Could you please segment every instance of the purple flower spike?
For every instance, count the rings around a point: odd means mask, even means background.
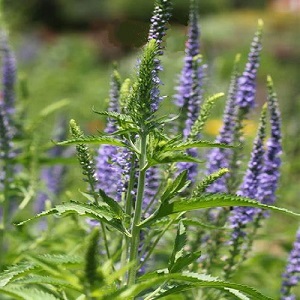
[[[175,104],[180,108],[188,107],[194,104],[190,103],[191,96],[193,92],[193,73],[195,72],[194,77],[196,77],[194,80],[197,80],[198,88],[193,98],[200,100],[202,96],[202,92],[203,70],[203,66],[201,65],[200,52],[200,44],[199,40],[200,36],[200,32],[198,24],[198,16],[195,8],[194,0],[192,2],[189,19],[188,39],[186,43],[185,49],[185,53],[184,64],[179,80],[179,85],[176,89],[178,93],[174,96],[175,100]],[[195,57],[197,57],[197,66],[195,71],[193,69]]]
[[[281,126],[280,113],[278,107],[277,96],[273,89],[273,83],[271,77],[268,77],[268,88],[269,92],[268,101],[268,106],[270,114],[271,132],[271,136],[267,143],[267,150],[264,161],[264,166],[260,178],[259,182],[260,182],[258,190],[258,198],[261,202],[269,205],[274,204],[276,197],[276,191],[280,174],[279,169],[281,164],[281,160],[280,156],[282,152],[281,137]]]
[[[227,100],[223,120],[223,125],[217,138],[216,137],[216,142],[228,144],[232,144],[234,140],[235,127],[237,115],[236,99],[237,85],[238,74],[237,65],[239,61],[240,56],[238,54],[235,61],[235,66],[233,71],[229,88]],[[215,172],[222,168],[230,168],[230,160],[232,153],[231,149],[214,148],[209,152],[208,156],[207,175]],[[207,192],[213,193],[217,193],[228,192],[226,175],[217,180],[206,189]]]
[[[158,47],[156,55],[159,56],[163,54],[162,42],[167,30],[167,24],[171,16],[171,0],[157,0],[155,4],[153,15],[150,21],[151,23],[148,37],[148,41],[154,39]],[[161,70],[163,69],[159,58],[154,58],[154,67],[152,71],[152,78],[153,86],[152,90],[150,94],[151,100],[151,111],[153,112],[157,111],[159,103],[161,102],[163,98],[160,94],[159,88],[158,87],[161,83],[160,79],[158,75]]]
[[[118,185],[120,184],[121,178],[120,169],[116,161],[119,154],[117,147],[110,145],[103,145],[99,147],[98,152],[96,159],[96,176],[98,180],[97,183],[97,188],[103,190],[108,196],[113,197],[118,195],[118,200],[120,200],[120,196]],[[113,112],[119,112],[119,100],[121,83],[119,75],[116,69],[115,69],[112,74],[110,86],[110,100],[109,104],[108,111]],[[109,134],[111,134],[117,130],[115,120],[109,119],[108,120],[106,127],[104,131]]]
[[[248,110],[255,106],[256,81],[257,70],[259,66],[260,54],[262,47],[261,43],[262,31],[263,24],[262,20],[259,20],[258,25],[258,29],[253,39],[248,57],[248,61],[242,75],[239,79],[238,82],[237,103],[241,108]]]
[[[281,300],[296,300],[296,296],[292,294],[291,293],[291,288],[296,286],[299,283],[300,279],[300,229],[298,229],[298,231],[296,235],[296,239],[294,243],[292,251],[290,253],[285,271],[282,276],[283,280],[282,282],[281,293]]]
[[[266,121],[266,106],[264,106],[262,112],[258,133],[256,138],[254,142],[254,146],[251,154],[251,158],[245,175],[241,186],[237,194],[244,197],[257,198],[257,192],[259,184],[259,177],[262,171],[263,162],[264,154],[264,145],[263,145],[265,137]],[[243,237],[245,234],[242,229],[252,220],[258,209],[251,207],[234,207],[230,216],[229,221],[233,230],[232,237],[232,241],[236,241],[239,237]]]
[[[155,39],[158,45],[160,50],[162,49],[162,41],[164,36],[165,36],[167,29],[167,23],[169,20],[171,16],[171,10],[172,6],[170,0],[157,0],[155,4],[155,6],[152,18],[151,17],[150,23],[151,23],[148,37],[148,41],[152,40],[150,39]],[[162,50],[159,54],[160,55],[162,54]]]
[[[5,111],[10,115],[14,114],[15,108],[15,93],[14,89],[16,78],[16,61],[14,55],[9,46],[7,41],[7,37],[5,33],[2,33],[2,40],[3,62],[3,66],[2,68],[3,76],[2,80],[3,84],[3,98]]]

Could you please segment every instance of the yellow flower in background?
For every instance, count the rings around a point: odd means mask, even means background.
[[[214,136],[218,135],[222,125],[222,120],[218,119],[210,119],[212,120],[208,120],[204,129],[204,132],[210,135]],[[243,121],[244,127],[244,134],[247,136],[254,136],[256,132],[257,128],[257,123],[253,121],[249,120],[245,120]]]

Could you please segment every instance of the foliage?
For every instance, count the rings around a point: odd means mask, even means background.
[[[3,41],[3,98],[0,102],[1,198],[0,216],[1,254],[0,294],[6,299],[153,299],[181,296],[185,299],[272,299],[252,287],[230,280],[247,258],[260,227],[272,210],[294,217],[300,217],[298,213],[274,206],[281,162],[281,119],[271,76],[267,79],[268,93],[267,103],[262,109],[260,123],[248,166],[243,157],[243,121],[254,106],[256,87],[256,75],[260,60],[262,25],[261,20],[252,42],[244,72],[240,72],[238,58],[234,67],[226,102],[223,127],[215,141],[205,141],[202,131],[216,102],[224,94],[218,93],[202,101],[203,96],[205,68],[200,52],[197,1],[191,0],[188,39],[186,44],[184,64],[174,101],[178,108],[178,116],[162,116],[157,112],[164,97],[160,94],[162,59],[164,52],[163,40],[171,14],[171,0],[156,0],[147,42],[138,59],[135,77],[122,80],[115,66],[110,85],[110,103],[107,112],[94,110],[96,114],[107,117],[106,129],[97,135],[87,135],[74,120],[70,120],[70,138],[58,136],[54,146],[42,148],[34,129],[50,114],[69,103],[65,100],[44,109],[34,121],[25,125],[17,119],[26,116],[26,110],[15,111],[14,103],[15,63],[5,35]],[[62,185],[65,171],[53,172],[56,165],[68,166],[69,154],[57,150],[70,145],[74,145],[83,178],[84,190],[79,192],[53,187]],[[285,276],[293,278],[298,269],[294,266],[286,270]],[[49,171],[47,180],[38,180],[44,168]],[[27,243],[13,249],[21,237]],[[270,141],[264,145],[267,130],[270,130]],[[51,231],[59,225],[65,228],[58,233]],[[284,296],[290,296],[292,292],[289,287]],[[297,242],[292,257],[297,257]],[[42,204],[42,213],[35,205]],[[63,193],[67,201],[60,201]],[[32,208],[38,213],[32,217]],[[202,164],[208,158],[207,165]]]

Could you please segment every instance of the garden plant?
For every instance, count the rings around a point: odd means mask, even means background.
[[[183,67],[172,96],[160,95],[162,58],[165,46],[164,39],[172,12],[172,0],[156,0],[147,42],[139,54],[134,75],[123,80],[115,64],[111,78],[108,110],[99,112],[96,102],[92,112],[107,119],[105,130],[94,135],[86,135],[79,126],[80,120],[69,121],[69,138],[64,118],[53,127],[56,133],[51,142],[40,149],[35,133],[38,126],[52,113],[67,105],[65,100],[46,107],[34,121],[26,121],[26,110],[16,102],[15,90],[16,76],[16,62],[4,29],[1,36],[2,72],[2,92],[0,102],[0,153],[1,157],[0,190],[0,299],[48,300],[153,299],[273,299],[259,291],[232,278],[247,259],[265,219],[275,215],[286,214],[291,218],[299,218],[300,214],[276,206],[276,191],[279,183],[282,148],[281,120],[277,97],[271,77],[266,78],[267,99],[261,109],[260,119],[250,158],[244,150],[244,125],[255,105],[256,77],[262,49],[263,23],[260,19],[252,41],[246,65],[241,67],[239,54],[234,60],[228,91],[206,96],[205,86],[209,80],[206,65],[201,54],[199,29],[196,0],[191,0],[188,30]],[[282,287],[277,293],[280,299],[296,299],[293,290],[300,278],[300,232],[288,259],[286,270],[272,276],[282,277]],[[223,117],[223,124],[215,140],[209,141],[204,138],[203,130],[215,105],[222,101],[226,102]],[[84,188],[70,190],[65,180],[73,169],[71,157],[76,155],[79,162]],[[177,108],[177,115],[164,115],[159,112],[160,104],[167,96]],[[59,200],[63,191],[68,196],[66,201]]]

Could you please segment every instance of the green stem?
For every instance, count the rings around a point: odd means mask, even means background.
[[[139,170],[140,168],[138,182],[137,195],[133,220],[131,234],[132,234],[130,252],[129,257],[129,261],[134,265],[129,269],[128,284],[130,286],[135,284],[136,279],[136,275],[138,268],[139,263],[138,260],[138,250],[140,239],[140,230],[141,230],[138,226],[140,222],[142,213],[142,203],[144,194],[145,182],[146,169],[144,168],[146,160],[146,153],[147,135],[142,133],[141,138],[141,154],[139,160]]]
[[[129,180],[128,187],[126,194],[125,203],[125,211],[128,216],[131,216],[132,210],[132,191],[134,187],[136,170],[134,167],[136,158],[135,155],[132,155],[131,162],[131,167]],[[123,267],[127,264],[127,260],[129,248],[129,238],[125,235],[123,235],[122,248],[121,262],[121,266]],[[127,272],[126,272],[123,277],[123,281],[122,281],[124,285],[126,284]]]
[[[148,251],[146,256],[144,260],[139,266],[139,268],[143,267],[143,266],[147,261],[151,255],[155,248],[158,243],[165,233],[175,221],[179,219],[184,213],[180,213],[180,214],[170,220],[165,227],[158,236],[155,241],[151,244],[151,247]]]

